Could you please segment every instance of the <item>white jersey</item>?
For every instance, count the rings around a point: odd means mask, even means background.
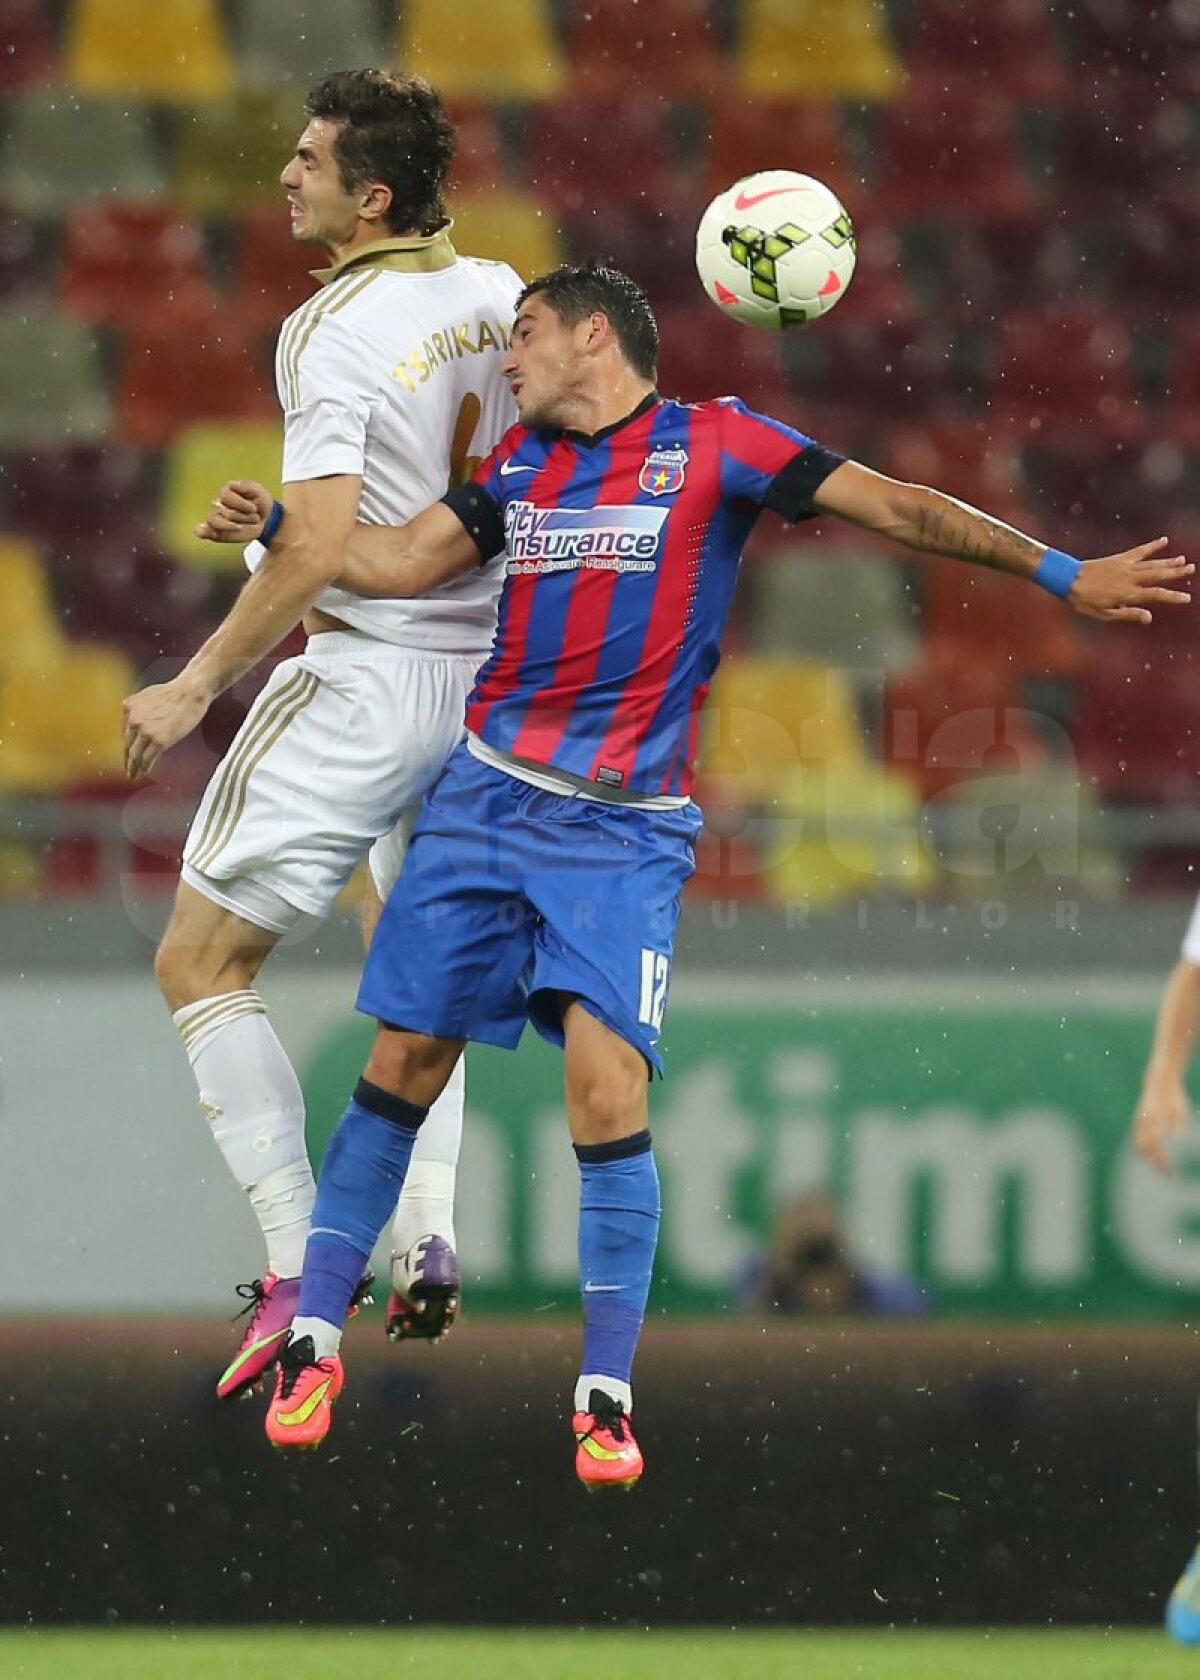
[[[447,226],[431,237],[387,240],[362,249],[324,276],[324,288],[285,320],[276,352],[276,382],[284,416],[283,483],[341,474],[361,474],[360,522],[401,525],[465,480],[517,417],[515,406],[501,373],[521,280],[508,265],[456,255]],[[335,587],[324,591],[316,607],[367,635],[396,644],[437,652],[487,655],[494,633],[503,562],[499,558],[451,583],[410,600],[367,600]]]
[[[1188,925],[1182,945],[1182,955],[1195,966],[1200,967],[1200,898],[1198,898]]]

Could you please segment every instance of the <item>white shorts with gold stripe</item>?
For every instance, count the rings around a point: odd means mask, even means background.
[[[304,654],[281,663],[271,675],[206,789],[184,846],[182,878],[206,896],[270,931],[286,933],[300,917],[324,918],[363,855],[372,847],[371,866],[376,886],[385,898],[399,871],[406,839],[421,799],[463,734],[465,706],[481,656],[428,652],[352,633],[328,632],[312,638]]]

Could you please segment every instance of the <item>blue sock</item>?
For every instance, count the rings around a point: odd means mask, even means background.
[[[428,1112],[362,1079],[330,1140],[318,1179],[311,1231],[306,1247],[297,1317],[315,1317],[340,1327],[380,1232],[390,1219],[405,1178],[419,1126]]]
[[[648,1129],[610,1144],[575,1146],[581,1177],[579,1260],[584,1319],[581,1384],[576,1394],[576,1409],[589,1410],[585,1379],[602,1375],[614,1380],[613,1396],[630,1405],[629,1388],[632,1363],[645,1312],[660,1218],[660,1190]]]

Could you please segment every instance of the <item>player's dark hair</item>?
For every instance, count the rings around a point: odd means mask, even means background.
[[[370,182],[380,182],[392,190],[392,202],[387,218],[389,232],[433,233],[445,219],[443,192],[454,150],[454,130],[444,112],[439,94],[425,79],[412,74],[369,68],[331,73],[311,90],[305,102],[306,116],[339,125],[332,149],[344,190],[351,192]]]
[[[594,311],[605,314],[612,326],[623,354],[635,373],[646,380],[655,378],[659,343],[658,326],[645,292],[630,276],[616,269],[589,261],[583,264],[564,264],[532,280],[517,298],[517,311],[532,295],[541,294],[562,322],[572,327]]]

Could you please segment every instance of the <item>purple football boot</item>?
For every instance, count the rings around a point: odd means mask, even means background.
[[[250,1320],[234,1358],[218,1380],[216,1391],[218,1397],[224,1399],[240,1396],[252,1390],[276,1361],[286,1340],[298,1305],[300,1290],[300,1278],[280,1278],[268,1271],[262,1279],[237,1286],[237,1294],[250,1303],[238,1317],[250,1314]]]
[[[386,1308],[386,1333],[392,1341],[411,1339],[440,1340],[451,1328],[458,1314],[460,1295],[460,1275],[455,1251],[445,1239],[435,1235],[419,1237],[403,1254],[393,1256],[391,1270],[392,1289]]]

